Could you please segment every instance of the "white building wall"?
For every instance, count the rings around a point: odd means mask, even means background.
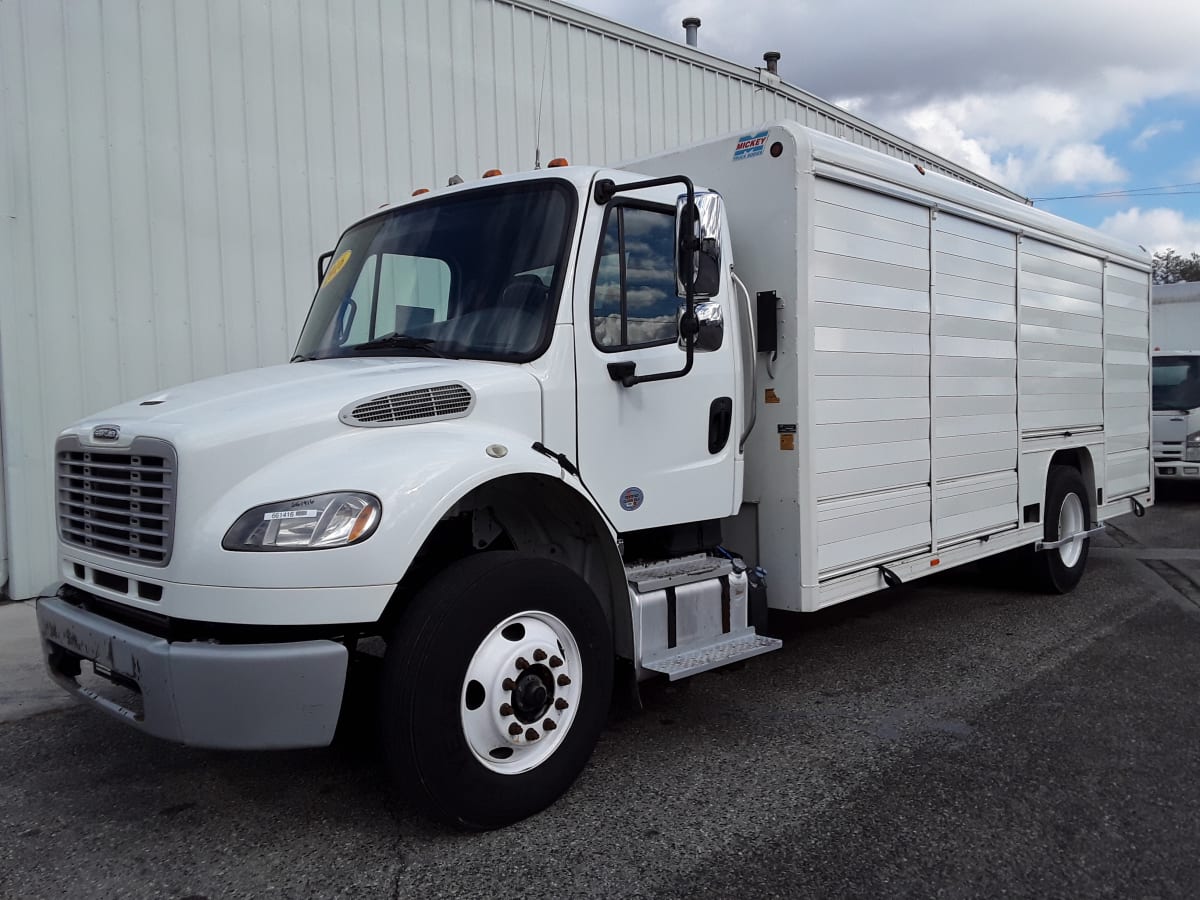
[[[540,133],[542,162],[561,154],[578,163],[602,163],[640,156],[770,119],[788,118],[995,189],[1003,190],[769,76],[545,0],[162,0],[0,0],[0,263],[0,394],[7,521],[11,597],[29,597],[56,576],[52,441],[59,429],[84,414],[172,384],[286,359],[298,334],[314,287],[314,256],[333,246],[342,226],[383,202],[497,165],[506,171],[533,168]]]

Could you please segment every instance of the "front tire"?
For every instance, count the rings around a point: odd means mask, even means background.
[[[576,573],[556,561],[514,552],[486,552],[459,561],[426,585],[401,617],[389,639],[384,666],[381,717],[385,757],[392,780],[403,795],[433,819],[471,829],[494,829],[526,817],[548,806],[570,787],[591,755],[607,714],[612,689],[613,655],[611,631],[594,593]]]
[[[1087,487],[1080,472],[1072,467],[1056,466],[1050,469],[1047,481],[1046,513],[1044,519],[1044,540],[1049,542],[1086,531],[1090,522]],[[1032,564],[1032,573],[1035,587],[1048,593],[1063,594],[1072,590],[1080,581],[1087,561],[1090,538],[1080,537],[1060,547],[1034,552]]]

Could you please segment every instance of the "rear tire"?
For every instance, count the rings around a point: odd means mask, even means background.
[[[1090,526],[1090,510],[1087,487],[1079,471],[1071,467],[1053,466],[1048,474],[1044,525],[1044,540],[1048,542],[1087,530]],[[1084,536],[1058,548],[1033,552],[1032,557],[1031,574],[1035,588],[1048,593],[1063,594],[1072,590],[1080,581],[1087,561],[1090,539]]]
[[[514,552],[487,552],[463,559],[432,579],[401,617],[391,635],[385,659],[381,703],[381,729],[389,774],[402,795],[432,818],[459,827],[480,830],[503,826],[543,810],[570,787],[591,755],[609,710],[613,673],[613,648],[610,627],[592,590],[574,571],[552,560]]]

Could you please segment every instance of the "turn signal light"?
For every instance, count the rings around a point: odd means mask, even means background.
[[[489,169],[483,173],[482,177],[487,178],[499,176],[503,174],[501,170],[497,169]]]
[[[568,159],[560,157],[551,160],[548,164],[548,168],[559,167],[564,167],[569,165]]]

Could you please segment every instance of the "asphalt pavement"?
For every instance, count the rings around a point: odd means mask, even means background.
[[[1094,542],[1086,576],[1065,598],[1032,594],[970,566],[813,615],[772,620],[785,647],[741,667],[647,689],[642,713],[612,717],[590,765],[572,791],[540,816],[496,832],[466,835],[436,828],[390,798],[368,728],[329,749],[286,753],[224,753],[187,749],[147,738],[87,708],[49,703],[0,720],[0,897],[14,897],[722,897],[1196,897],[1200,882],[1200,489],[1166,487],[1145,519],[1124,516]]]

